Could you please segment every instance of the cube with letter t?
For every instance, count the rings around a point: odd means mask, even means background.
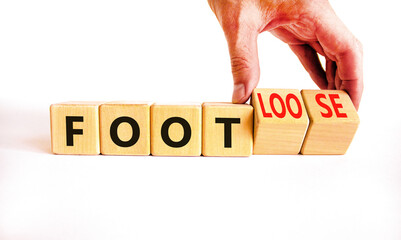
[[[203,103],[203,129],[202,154],[205,156],[249,156],[252,154],[253,136],[253,107],[247,104],[215,103]]]

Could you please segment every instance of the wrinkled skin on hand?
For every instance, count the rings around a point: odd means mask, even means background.
[[[243,103],[247,101],[253,90],[258,84],[260,73],[257,45],[257,38],[260,33],[268,31],[289,45],[313,80],[321,89],[339,89],[347,91],[354,105],[358,110],[363,90],[363,52],[361,44],[346,27],[337,16],[327,0],[208,0],[210,6],[222,27],[226,37],[230,54],[234,82],[233,103]],[[326,60],[326,72],[323,68],[317,54],[324,56]]]

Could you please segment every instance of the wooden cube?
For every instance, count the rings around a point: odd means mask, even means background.
[[[112,155],[150,155],[150,104],[146,102],[109,102],[101,105],[99,110],[100,118],[100,132],[101,154]]]
[[[276,154],[299,154],[305,134],[308,127],[309,119],[299,90],[293,89],[255,89],[252,94],[252,98],[251,102],[254,109],[254,148],[253,153],[257,155]]]
[[[66,102],[64,103],[54,104],[50,106],[51,128],[51,132],[52,152],[58,154],[87,154],[92,155],[100,153],[99,142],[99,118],[98,109],[101,102]]]
[[[310,125],[306,134],[304,142],[301,151],[302,154],[345,154],[357,130],[359,123],[359,118],[356,110],[351,100],[346,92],[339,90],[302,90],[301,93],[305,103],[310,120]]]
[[[151,154],[159,156],[201,156],[201,123],[202,119],[201,104],[153,104],[151,107]]]
[[[247,104],[217,103],[203,103],[203,133],[202,154],[205,156],[249,156],[252,154],[253,136],[253,107]]]

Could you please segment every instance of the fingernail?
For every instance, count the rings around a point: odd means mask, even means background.
[[[232,99],[233,104],[234,103],[242,103],[245,93],[245,85],[241,83],[239,84],[235,84],[234,87]]]

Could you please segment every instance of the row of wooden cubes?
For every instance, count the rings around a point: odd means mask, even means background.
[[[359,125],[358,115],[347,93],[339,90],[309,90],[281,89],[254,89],[252,96],[251,105],[245,104],[217,103],[189,104],[154,104],[139,102],[69,102],[50,105],[52,150],[55,154],[93,154],[128,155],[187,156],[247,156],[253,154],[263,155],[272,154],[345,154]]]

